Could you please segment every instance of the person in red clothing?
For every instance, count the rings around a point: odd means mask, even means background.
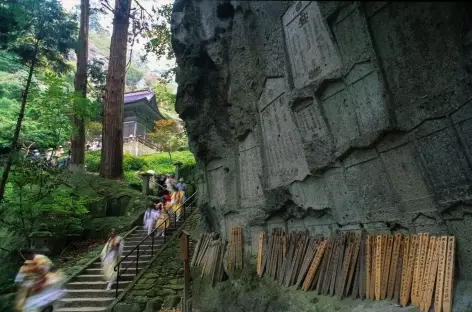
[[[164,197],[166,201],[166,203],[171,201],[171,195],[168,191]]]

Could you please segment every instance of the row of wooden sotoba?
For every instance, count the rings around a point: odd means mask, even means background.
[[[403,235],[399,233],[392,235],[367,235],[364,231],[348,232],[326,239],[319,235],[312,236],[305,232],[295,232],[287,234],[280,229],[273,229],[270,235],[260,232],[257,262],[257,272],[259,276],[267,275],[287,287],[295,285],[305,291],[314,290],[319,294],[343,297],[350,295],[354,298],[377,300],[394,300],[404,307],[410,303],[419,307],[421,311],[429,311],[433,303],[435,312],[452,312],[453,281],[455,257],[455,236],[434,236],[424,233],[412,235]]]
[[[195,248],[190,266],[202,266],[202,271],[201,276],[211,276],[212,284],[223,280],[225,276],[223,261],[226,250],[226,241],[218,237],[217,233],[201,233],[200,237]],[[229,244],[228,267],[229,272],[236,270],[242,269],[243,265],[243,245],[242,228],[238,227],[233,227],[231,230]]]

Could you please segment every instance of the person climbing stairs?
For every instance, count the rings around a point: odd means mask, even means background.
[[[112,287],[112,291],[106,291],[107,282],[103,278],[100,260],[99,258],[66,285],[66,295],[58,303],[59,308],[53,312],[82,312],[105,311],[110,304],[114,301],[116,294],[116,284]],[[142,240],[148,236],[147,230],[143,229],[142,226],[137,226],[129,234],[124,236],[125,244],[122,259],[130,252],[133,251],[121,264],[120,269],[121,274],[119,279],[118,290],[118,294],[124,290],[133,280],[137,274],[136,267],[137,250],[135,248]],[[151,237],[148,237],[144,243],[140,245],[138,271],[146,267],[149,263],[152,257],[151,242]],[[184,220],[176,221],[172,220],[169,227],[166,231],[166,237],[155,237],[153,251],[155,256],[156,253],[184,222]]]

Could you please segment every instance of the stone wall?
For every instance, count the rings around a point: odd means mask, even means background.
[[[142,143],[136,140],[132,140],[134,141],[127,141],[123,143],[123,153],[129,153],[135,156],[139,156],[153,154],[157,153],[157,152],[154,148],[149,147]]]
[[[172,18],[173,45],[179,67],[177,75],[178,88],[176,108],[186,125],[191,148],[196,156],[201,176],[199,182],[200,202],[207,227],[227,236],[232,225],[243,226],[247,253],[255,253],[257,232],[279,226],[289,231],[304,229],[329,235],[338,230],[364,229],[379,233],[400,231],[406,233],[427,232],[456,235],[458,244],[459,275],[472,278],[472,183],[472,90],[471,86],[472,56],[472,6],[466,3],[388,2],[316,2],[268,1],[176,0]]]

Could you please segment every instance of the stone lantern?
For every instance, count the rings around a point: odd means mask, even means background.
[[[180,176],[180,170],[183,164],[182,162],[176,162],[175,164],[174,162],[175,170],[175,181],[177,181],[178,183]]]
[[[49,247],[51,243],[52,239],[52,233],[48,231],[43,230],[39,230],[31,233],[29,237],[30,237],[30,249],[36,253],[47,254],[51,251]]]
[[[150,184],[150,179],[153,175],[153,174],[145,172],[140,174],[143,181],[143,187],[142,191],[143,195],[147,195],[149,194]]]

